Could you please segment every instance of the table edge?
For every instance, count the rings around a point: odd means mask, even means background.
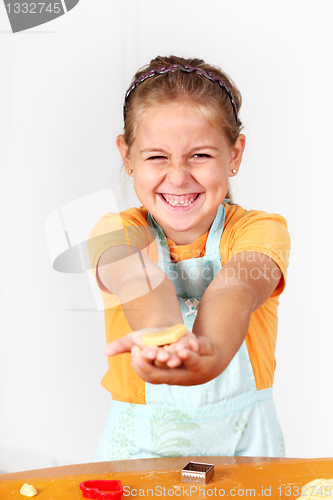
[[[189,461],[194,461],[208,463],[212,463],[216,465],[246,464],[273,461],[294,461],[313,460],[311,459],[298,458],[264,457],[228,457],[214,456],[204,457],[176,457],[137,459],[115,461],[86,463],[70,465],[65,465],[54,467],[39,469],[21,471],[10,473],[0,474],[0,481],[5,480],[40,478],[68,476],[68,475],[99,474],[117,472],[136,471],[159,470],[163,469],[182,468]],[[313,459],[314,460],[326,460],[325,459]]]

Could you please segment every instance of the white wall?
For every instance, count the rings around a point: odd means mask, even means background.
[[[226,1],[168,0],[167,4],[152,0],[100,0],[96,2],[82,0],[70,13],[47,24],[25,32],[11,34],[4,6],[0,4],[0,141],[1,178],[0,187],[1,218],[0,275],[1,282],[0,347],[1,388],[0,399],[0,469],[4,472],[91,461],[109,408],[110,396],[99,384],[106,368],[103,312],[98,311],[85,274],[64,274],[53,271],[48,252],[44,225],[49,215],[74,200],[111,187],[120,211],[138,203],[131,188],[125,202],[120,191],[119,171],[121,166],[113,140],[122,129],[122,98],[135,71],[155,56],[173,53],[184,56],[197,56],[221,67],[233,77],[243,94],[244,103],[241,115],[247,137],[247,147],[241,171],[233,183],[234,198],[245,207],[280,213],[287,218],[292,240],[292,249],[288,287],[281,299],[275,391],[277,411],[285,434],[287,455],[293,457],[326,457],[333,453],[332,410],[332,288],[330,203],[332,171],[331,134],[332,101],[331,36],[332,5],[331,1],[287,0],[244,0]]]

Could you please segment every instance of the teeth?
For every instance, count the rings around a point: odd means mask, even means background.
[[[188,201],[187,202],[181,201],[177,203],[178,202],[174,202],[166,198],[164,198],[168,201],[167,202],[173,206],[177,206],[182,205],[187,206],[195,200],[193,199],[191,199]]]
[[[178,202],[173,201],[169,199],[164,195],[164,197],[169,204],[173,206],[181,206],[179,205],[187,206],[191,204],[195,199],[195,198],[190,199],[186,201],[182,200]]]

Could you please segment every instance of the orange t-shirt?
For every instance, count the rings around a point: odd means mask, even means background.
[[[262,306],[252,313],[248,331],[245,339],[258,391],[273,386],[275,365],[275,352],[278,320],[277,311],[279,301],[278,297],[284,291],[290,248],[290,239],[285,219],[278,214],[269,214],[263,211],[245,210],[238,205],[225,205],[225,223],[220,243],[221,265],[225,265],[229,259],[238,253],[248,251],[255,251],[270,257],[282,271],[282,277],[278,286]],[[120,338],[132,331],[128,323],[118,298],[103,286],[96,275],[96,270],[100,256],[109,248],[118,245],[129,245],[140,248],[158,264],[158,252],[156,243],[147,222],[148,211],[143,207],[130,209],[116,214],[107,213],[98,222],[90,233],[88,247],[92,268],[101,291],[105,310],[105,321],[107,342]],[[111,393],[114,400],[140,404],[145,404],[145,382],[135,373],[130,364],[130,353],[108,358],[109,368],[101,383]],[[187,259],[204,256],[208,232],[200,236],[193,244],[177,246],[172,240],[167,239],[172,262],[176,262]]]

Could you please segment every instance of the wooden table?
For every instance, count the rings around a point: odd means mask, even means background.
[[[118,461],[98,462],[48,468],[32,470],[0,475],[0,480],[4,480],[32,478],[57,477],[72,475],[97,474],[115,472],[138,471],[157,470],[178,468],[180,469],[189,461],[194,461],[208,463],[213,463],[216,465],[241,464],[276,461],[296,460],[300,459],[271,458],[263,457],[209,457],[204,457],[157,458],[149,459],[142,459]]]
[[[191,500],[202,500],[203,496],[246,498],[252,496],[274,500],[291,499],[302,499],[304,494],[309,487],[308,483],[324,484],[320,491],[326,488],[327,480],[333,478],[333,458],[313,459],[296,459],[253,457],[182,457],[178,458],[162,458],[91,463],[57,467],[0,475],[0,500],[21,500],[20,489],[25,482],[33,484],[38,493],[37,500],[84,500],[79,484],[90,479],[120,480],[124,488],[123,500],[128,496],[133,499],[142,496],[160,496],[163,491],[163,498],[174,500],[176,496],[182,498],[191,496]],[[214,476],[208,484],[202,486],[181,482],[180,471],[189,460],[214,464]],[[333,486],[330,484],[327,498],[333,499]]]

